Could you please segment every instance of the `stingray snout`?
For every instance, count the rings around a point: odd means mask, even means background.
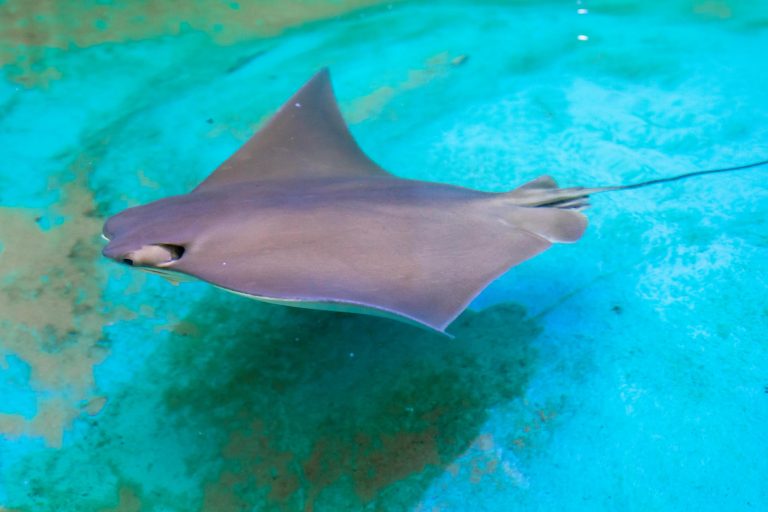
[[[170,265],[180,259],[183,255],[185,251],[184,246],[169,244],[157,244],[145,245],[138,249],[132,250],[128,250],[111,244],[103,249],[103,255],[118,262],[133,266],[143,266],[162,267]]]

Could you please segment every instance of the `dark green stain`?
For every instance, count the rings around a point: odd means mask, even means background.
[[[383,511],[402,503],[415,504],[432,479],[471,444],[487,416],[486,409],[520,396],[532,370],[533,352],[529,344],[540,329],[515,305],[500,305],[480,313],[467,312],[453,325],[454,340],[403,324],[376,318],[264,306],[214,291],[186,320],[197,328],[186,328],[168,344],[167,366],[159,367],[165,378],[164,401],[176,428],[204,432],[203,439],[222,439],[220,475],[206,483],[205,510],[312,510],[335,506],[356,507],[372,502]]]
[[[479,313],[467,312],[450,327],[455,340],[390,320],[266,305],[212,289],[198,300],[186,317],[169,326],[171,336],[157,338],[155,350],[142,357],[147,361],[128,376],[123,391],[111,393],[104,411],[95,417],[84,412],[74,427],[76,440],[61,449],[42,451],[15,466],[11,505],[24,512],[191,510],[206,512],[293,510],[412,510],[430,484],[480,435],[488,410],[521,396],[534,369],[535,353],[530,344],[541,330],[519,306],[504,303]],[[148,334],[149,318],[133,323],[139,336]]]

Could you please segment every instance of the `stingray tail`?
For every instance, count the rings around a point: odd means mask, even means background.
[[[534,207],[551,207],[563,209],[583,210],[589,206],[589,196],[593,194],[611,191],[630,190],[665,183],[682,180],[698,176],[743,170],[757,167],[768,166],[768,159],[748,164],[724,168],[696,171],[665,178],[660,178],[632,184],[615,186],[597,187],[590,188],[582,187],[559,188],[554,180],[548,175],[541,176],[505,194],[506,197],[519,206]]]
[[[591,188],[581,187],[559,188],[553,178],[545,175],[537,178],[511,191],[504,194],[508,200],[519,206],[532,207],[546,207],[581,211],[589,206],[589,196],[592,194],[616,189],[618,187],[605,187]]]
[[[764,160],[747,164],[723,168],[694,171],[670,177],[656,179],[625,185],[608,187],[604,187],[600,191],[627,190],[645,187],[658,184],[688,179],[694,177],[712,174],[733,172],[768,165],[768,160]]]
[[[549,176],[544,175],[504,194],[516,204],[531,207],[550,207],[581,210],[589,206],[588,197],[593,194],[611,191],[629,190],[706,175],[744,170],[757,167],[768,166],[768,159],[748,164],[730,167],[696,171],[665,178],[655,179],[627,185],[588,188],[584,187],[559,188],[554,180]]]

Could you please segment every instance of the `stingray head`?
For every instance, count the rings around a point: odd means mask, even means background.
[[[109,219],[104,225],[103,236],[109,242],[103,250],[103,255],[119,263],[131,266],[139,267],[146,270],[159,269],[173,270],[174,265],[183,258],[186,251],[185,245],[178,233],[174,233],[171,219],[165,219],[163,215],[150,205],[129,209]]]

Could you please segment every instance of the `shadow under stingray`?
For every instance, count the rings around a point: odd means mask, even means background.
[[[193,429],[218,446],[220,472],[215,478],[205,477],[202,510],[221,512],[248,510],[402,510],[415,505],[431,481],[473,442],[486,418],[488,408],[520,396],[530,376],[535,355],[530,343],[540,330],[518,305],[502,304],[478,313],[467,311],[452,326],[453,339],[381,318],[270,306],[214,291],[176,328],[163,353],[165,419],[181,430]]]

